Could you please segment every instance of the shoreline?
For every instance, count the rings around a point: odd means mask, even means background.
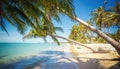
[[[85,44],[99,51],[99,47],[100,47],[105,50],[108,50],[109,48],[107,47],[110,47],[110,51],[112,50],[112,52],[108,53],[93,53],[89,50],[79,45],[75,45],[77,44],[70,45],[69,43],[64,43],[66,44],[65,47],[59,49],[59,50],[51,51],[47,51],[43,52],[50,55],[45,56],[34,56],[31,58],[26,58],[22,60],[19,62],[13,64],[7,65],[7,67],[13,67],[11,66],[15,67],[13,69],[40,69],[57,69],[55,68],[59,69],[63,68],[68,69],[94,69],[89,67],[96,67],[94,68],[98,69],[99,66],[102,69],[107,69],[113,66],[117,63],[118,63],[118,61],[104,60],[99,60],[100,58],[109,59],[114,57],[118,57],[114,50],[111,46],[108,45],[110,44],[98,44],[98,47],[97,44]],[[88,58],[85,58],[86,57]],[[86,68],[87,67],[89,68]]]

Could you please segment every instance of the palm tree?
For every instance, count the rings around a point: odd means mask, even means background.
[[[44,16],[44,20],[49,21],[46,23],[51,23],[52,26],[51,19],[52,18],[59,22],[60,21],[59,14],[62,13],[62,14],[65,12],[72,16],[73,15],[74,15],[73,9],[70,7],[74,7],[71,5],[72,1],[73,0],[50,0],[52,1],[46,0],[34,0],[36,1],[32,0],[34,1],[30,0],[0,0],[0,27],[1,25],[0,29],[1,28],[7,32],[7,31],[4,25],[5,25],[5,20],[6,20],[13,25],[16,26],[21,33],[22,34],[24,33],[27,26],[31,27],[35,27],[34,26],[33,24],[41,21],[41,17],[42,19]],[[63,11],[64,9],[64,12]]]
[[[87,28],[89,28],[89,29],[97,34],[104,39],[109,43],[116,49],[119,54],[120,54],[120,43],[111,38],[107,35],[101,31],[92,26],[86,22],[76,17],[73,18],[77,21],[79,21],[77,22],[83,25]]]
[[[76,17],[74,12],[73,5],[73,1],[71,0],[18,0],[20,1],[16,0],[0,0],[0,20],[1,18],[0,22],[1,28],[3,28],[5,31],[4,23],[4,19],[5,19],[11,23],[12,24],[18,27],[18,30],[20,30],[22,34],[26,26],[34,27],[34,24],[32,23],[36,23],[36,25],[38,21],[41,21],[41,18],[45,18],[43,19],[45,20],[51,25],[49,26],[53,28],[53,24],[51,18],[53,18],[57,20],[57,21],[61,21],[59,19],[59,15],[60,13],[64,14],[68,16],[72,19],[83,25],[87,28],[88,28],[92,31],[93,31],[103,38],[104,39],[114,47],[118,52],[120,55],[120,44],[116,41],[111,38],[104,33],[99,30],[96,29],[92,26],[86,22]],[[49,14],[50,13],[52,14]]]
[[[107,34],[112,35],[111,37],[117,41],[119,41],[119,37],[120,27],[120,4],[117,0],[115,6],[109,9],[109,11],[106,11],[103,19],[103,22],[106,28],[111,28],[111,27],[115,29],[116,29],[116,31],[112,33],[108,33],[107,31]]]
[[[104,22],[105,23],[109,26],[107,27],[112,26],[118,26],[119,29],[120,25],[120,2],[119,4],[118,0],[113,8],[109,8],[111,9],[107,12],[106,13],[105,17],[106,16],[104,19],[105,19]]]
[[[0,20],[1,18],[0,22],[1,28],[2,28],[7,32],[4,25],[5,24],[5,20],[6,20],[14,26],[16,26],[18,30],[18,32],[19,30],[21,34],[24,34],[25,33],[25,29],[29,26],[30,27],[35,27],[34,24],[35,23],[39,25],[40,24],[38,24],[40,20],[41,22],[40,16],[44,16],[44,13],[39,8],[40,5],[39,4],[40,1],[38,0],[34,1],[26,0],[1,0],[0,3],[0,10],[1,8],[0,15]],[[45,17],[43,18],[47,20],[47,17]]]
[[[94,20],[96,24],[101,31],[101,27],[102,28],[106,27],[104,28],[110,28],[112,26],[118,26],[119,29],[120,23],[120,3],[117,1],[115,5],[115,7],[108,9],[105,8],[105,5],[102,6],[97,9],[91,13],[92,16],[91,21],[92,19],[94,23]],[[105,4],[106,4],[106,3],[105,2]]]
[[[98,26],[98,27],[101,30],[102,27],[105,27],[108,28],[112,26],[116,26],[116,27],[120,28],[119,26],[120,26],[120,15],[119,14],[120,14],[119,10],[120,11],[120,8],[119,7],[120,7],[120,5],[119,2],[116,2],[116,6],[114,7],[114,9],[106,10],[104,6],[101,7],[99,8],[95,12],[93,12],[93,21],[95,21]],[[113,45],[117,49],[117,48],[120,48],[119,46],[120,46],[120,44],[117,42],[116,41],[114,42],[114,40],[112,39],[109,40],[109,37],[107,39],[105,34],[105,39],[103,35],[102,37],[109,43],[110,42],[111,45]],[[97,32],[98,35],[101,36],[101,35],[99,35]],[[116,46],[118,46],[116,47]],[[94,31],[95,31],[95,30]],[[97,31],[97,30],[96,31]],[[99,32],[100,33],[100,32]],[[104,35],[104,34],[103,34]],[[113,42],[114,42],[114,43]],[[119,50],[118,51],[119,51]]]
[[[49,24],[48,26],[44,26],[44,25],[40,27],[37,26],[39,25],[35,25],[36,28],[32,28],[28,34],[23,37],[23,41],[25,38],[30,38],[34,37],[34,38],[38,37],[42,37],[46,42],[46,38],[45,40],[46,36],[50,36],[59,46],[60,44],[57,38],[60,38],[68,41],[73,43],[78,44],[84,47],[89,49],[93,52],[95,53],[98,52],[93,49],[79,42],[69,39],[66,38],[61,36],[56,35],[56,32],[57,30],[63,32],[63,29],[60,27],[54,27],[54,29],[49,29]],[[56,30],[56,31],[55,32],[55,30]]]
[[[93,36],[90,35],[92,34],[90,30],[89,29],[85,29],[85,26],[84,26],[80,24],[76,24],[72,26],[72,28],[71,32],[69,36],[70,39],[75,40],[82,43],[87,43],[87,40],[92,41],[89,39]]]
[[[99,35],[101,37],[109,43],[116,49],[119,54],[120,54],[120,43],[111,38],[107,35],[101,31],[97,29],[88,23],[73,15],[74,16],[72,16],[67,13],[64,13],[73,19],[74,20],[83,25],[87,28]]]
[[[52,27],[50,26],[51,24],[45,22],[47,21],[43,20],[41,24],[42,25],[34,24],[34,27],[32,27],[29,33],[23,37],[23,41],[25,38],[32,38],[32,37],[36,38],[41,37],[46,41],[46,36],[48,36],[49,35],[59,46],[60,44],[58,40],[56,40],[58,39],[53,36],[51,36],[56,34],[56,31],[54,30],[58,30],[63,32],[63,29],[60,27]]]
[[[102,6],[100,7],[91,13],[92,16],[91,17],[92,22],[94,23],[95,22],[99,30],[101,30],[103,26],[103,19],[105,11],[105,10]]]

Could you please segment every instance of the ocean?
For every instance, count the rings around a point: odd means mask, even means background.
[[[4,64],[8,63],[6,64],[13,62],[17,62],[19,60],[26,58],[30,58],[34,56],[41,56],[39,57],[45,56],[49,56],[55,54],[54,52],[56,52],[56,50],[58,55],[59,52],[58,51],[60,51],[67,45],[65,43],[61,43],[61,45],[59,46],[55,43],[0,43],[0,64],[4,63]]]

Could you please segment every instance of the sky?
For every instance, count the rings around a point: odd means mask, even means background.
[[[90,15],[90,12],[94,10],[102,5],[103,5],[104,0],[74,0],[74,9],[77,16],[79,18],[85,21],[89,19],[90,18],[89,13]],[[15,27],[11,26],[6,20],[6,24],[5,24],[9,34],[8,36],[4,31],[0,30],[0,42],[16,42],[20,43],[18,42],[29,43],[34,43],[45,42],[41,39],[43,38],[37,38],[25,39],[24,41],[22,40],[23,36],[23,35],[20,34]],[[71,20],[71,19],[64,15],[62,15],[60,16],[62,23],[63,24],[59,23],[55,22],[57,21],[53,21],[55,26],[60,27],[62,27],[64,31],[64,33],[62,32],[57,32],[57,36],[58,35],[68,38],[69,35],[72,27],[72,25],[76,24],[78,23]],[[106,6],[114,6],[116,0],[106,0],[108,1]],[[52,42],[52,41],[48,35],[47,40],[48,42]],[[60,42],[64,42],[66,40],[59,39]]]

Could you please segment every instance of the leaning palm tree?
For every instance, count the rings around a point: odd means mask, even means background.
[[[98,28],[101,30],[101,28],[110,28],[111,26],[115,26],[119,28],[120,26],[120,3],[117,1],[114,7],[109,9],[106,9],[104,4],[103,6],[102,6],[97,9],[91,13],[92,16],[91,21],[92,19],[94,23],[95,22]]]
[[[77,21],[79,21],[77,22],[83,25],[87,28],[89,28],[89,29],[97,34],[109,43],[116,49],[119,54],[120,54],[120,43],[111,38],[107,35],[101,31],[97,29],[91,25],[84,21],[76,17],[72,17]]]
[[[32,28],[29,32],[29,33],[24,36],[23,39],[24,40],[26,38],[33,38],[31,37],[37,38],[41,37],[42,38],[46,41],[46,36],[50,36],[59,46],[60,44],[56,37],[52,36],[56,34],[56,31],[54,30],[58,30],[63,32],[63,29],[60,27],[53,27],[51,28],[49,24],[47,25],[45,24],[48,24],[44,22],[46,21],[41,21],[43,22],[41,26],[37,25],[33,25],[35,26],[33,27]]]
[[[109,37],[109,36],[102,32],[103,32],[95,28],[96,28],[86,22],[75,16],[72,12],[73,15],[71,15],[70,13],[67,12],[64,12],[65,10],[64,9],[61,9],[61,11],[72,19],[85,26],[86,28],[89,28],[92,31],[99,35],[99,36],[106,40],[107,42],[111,44],[117,51],[120,54],[120,43]],[[68,5],[71,6],[72,5],[72,3]],[[59,10],[60,8],[57,8],[56,10]],[[72,8],[72,7],[71,7]],[[72,10],[72,9],[71,10]]]
[[[17,26],[18,30],[20,30],[22,34],[23,33],[25,28],[26,28],[26,26],[34,27],[34,24],[32,23],[36,23],[41,20],[41,16],[43,18],[44,16],[44,19],[50,23],[50,26],[53,27],[52,19],[50,18],[53,18],[58,21],[60,21],[59,16],[60,13],[64,14],[68,16],[72,19],[76,21],[81,24],[82,24],[87,28],[88,28],[96,33],[104,39],[114,47],[118,52],[120,55],[120,44],[116,41],[111,38],[101,31],[95,28],[91,25],[84,21],[76,17],[74,12],[73,5],[73,0],[0,0],[0,20],[1,18],[0,23],[1,29],[2,27],[5,31],[4,22],[5,22],[4,19],[5,19],[15,26]]]
[[[119,2],[116,2],[116,3],[115,7],[109,10],[107,10],[106,11],[105,6],[102,6],[95,11],[93,13],[93,21],[95,21],[98,26],[98,29],[101,29],[103,27],[104,28],[108,28],[112,26],[114,26],[120,28],[119,25],[120,27],[120,19],[119,12],[120,8],[119,10],[120,5]],[[106,35],[105,36],[101,36],[101,34],[103,34],[104,35],[104,33],[101,33],[100,35],[100,31],[99,33],[96,33],[103,38],[109,43],[115,47],[115,49],[119,49],[120,48],[120,44],[107,36]],[[95,30],[97,31],[95,33],[98,31],[100,30]]]
[[[104,22],[107,28],[112,27],[117,30],[113,33],[112,34],[108,33],[109,35],[117,41],[119,41],[119,37],[120,27],[120,3],[117,1],[114,7],[110,8],[110,10],[106,12],[105,16],[104,14],[105,18],[104,16]]]
[[[68,41],[72,43],[78,44],[84,47],[89,49],[93,52],[95,53],[98,52],[88,46],[85,45],[79,42],[69,39],[65,38],[66,37],[58,36],[56,33],[56,31],[60,31],[63,32],[63,29],[60,27],[54,27],[53,29],[49,29],[49,25],[47,26],[43,24],[43,26],[39,27],[37,26],[39,25],[35,25],[36,28],[32,28],[29,32],[29,33],[24,36],[23,39],[23,40],[27,38],[34,38],[32,37],[36,38],[40,38],[39,37],[44,39],[46,42],[46,36],[50,36],[54,41],[55,42],[59,45],[60,45],[60,44],[57,38],[60,38]]]

